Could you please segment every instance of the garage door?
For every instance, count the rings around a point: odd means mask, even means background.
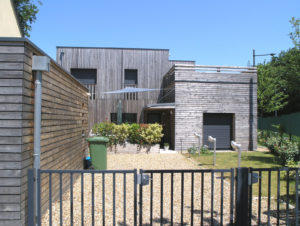
[[[209,145],[209,147],[211,147],[211,143],[210,145],[208,141],[208,136],[211,136],[216,138],[217,142],[217,149],[221,149],[226,150],[231,149],[231,147],[230,143],[232,139],[232,127],[233,115],[231,114],[219,114],[205,113],[203,117],[203,135],[204,133],[203,140],[203,144],[205,145]]]

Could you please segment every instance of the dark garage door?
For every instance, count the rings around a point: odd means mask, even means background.
[[[206,113],[204,114],[203,123],[203,132],[204,136],[203,137],[203,141],[204,145],[208,145],[209,147],[213,147],[212,146],[208,141],[208,136],[216,137],[217,143],[217,149],[231,149],[231,147],[230,143],[232,139],[232,114],[220,114]]]

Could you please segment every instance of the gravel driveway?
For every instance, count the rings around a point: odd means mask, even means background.
[[[115,202],[115,225],[133,225],[133,215],[134,191],[133,174],[125,175],[121,173],[114,176],[111,174],[105,174],[105,225],[113,225],[113,206]],[[201,169],[197,164],[179,154],[112,154],[108,156],[108,169],[112,170],[153,169]],[[153,176],[153,213],[152,217],[153,221],[153,225],[160,225],[161,203],[161,193],[163,193],[163,217],[164,224],[169,225],[171,217],[171,173],[165,173],[162,181],[160,174]],[[84,216],[83,220],[85,225],[92,225],[92,176],[89,174],[85,174],[83,180],[83,185],[84,189],[82,193],[80,176],[75,180],[73,188],[73,221],[74,225],[81,225],[82,218],[81,213],[82,204],[81,199],[84,198]],[[220,224],[221,186],[220,173],[215,173],[214,178],[214,199],[211,201],[211,174],[207,172],[204,176],[204,197],[203,201],[204,205],[204,225],[211,225],[211,204],[213,201],[214,209],[213,216],[215,225]],[[94,179],[94,219],[95,225],[103,225],[103,195],[102,174],[95,174]],[[180,225],[181,207],[181,173],[175,173],[173,179],[173,215],[174,225]],[[184,213],[183,217],[184,225],[190,225],[191,219],[191,198],[192,194],[191,190],[192,186],[191,173],[184,174],[184,194],[183,209]],[[199,225],[201,218],[201,173],[194,173],[194,180],[193,207],[194,205],[193,218],[194,225]],[[226,225],[230,223],[230,187],[229,180],[224,180],[223,195],[223,224]],[[143,225],[149,225],[150,221],[150,185],[143,186]],[[70,225],[70,192],[68,189],[63,196],[63,225]],[[59,201],[53,203],[52,208],[52,217],[53,225],[59,225],[60,208]],[[262,219],[264,223],[267,219],[266,212],[266,202],[263,198],[262,207]],[[49,225],[49,211],[46,211],[42,220],[42,225]],[[255,212],[257,208],[255,200],[253,203],[253,211]],[[126,191],[126,200],[124,203],[124,191]],[[137,186],[138,199],[139,201],[139,186]],[[161,184],[163,181],[163,191],[161,191]],[[124,188],[124,179],[126,179],[126,185]],[[115,181],[115,189],[112,187]],[[276,219],[271,216],[273,222]],[[126,219],[126,224],[124,221],[124,215]],[[230,175],[225,173],[225,177]],[[116,194],[114,199],[113,192]]]

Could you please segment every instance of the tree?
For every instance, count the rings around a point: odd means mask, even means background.
[[[36,15],[38,12],[39,11],[37,5],[41,5],[42,4],[40,0],[14,0],[15,6],[19,20],[20,26],[23,33],[25,37],[30,37],[29,31],[30,33],[31,29],[31,24],[35,22],[36,20]]]
[[[292,17],[292,20],[291,18],[290,22],[292,25],[294,29],[294,31],[290,33],[290,37],[292,40],[296,48],[300,48],[300,19],[298,18]]]
[[[274,72],[274,68],[272,67],[268,64],[263,64],[265,65],[258,65],[258,87],[257,91],[258,107],[259,115],[263,115],[267,113],[271,113],[272,112],[281,110],[282,108],[288,104],[287,99],[288,96],[284,91],[285,82],[280,80],[278,77],[274,77],[272,76]]]
[[[280,111],[283,113],[290,113],[300,111],[300,49],[295,47],[286,51],[281,52],[278,57],[273,57],[271,61],[267,63],[258,66],[258,108],[260,114],[264,114],[276,111]]]
[[[257,93],[258,97],[258,110],[261,115],[270,113],[275,111],[279,111],[282,113],[291,113],[300,111],[300,41],[300,29],[299,31],[300,19],[292,18],[290,22],[295,30],[290,33],[290,37],[294,43],[295,47],[283,52],[282,50],[278,57],[272,57],[271,61],[258,66],[258,89]]]

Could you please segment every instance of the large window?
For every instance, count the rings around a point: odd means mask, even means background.
[[[125,69],[124,85],[124,89],[125,87],[129,87],[136,88],[138,83],[138,71],[135,69]],[[128,93],[124,94],[124,99],[127,100],[137,100],[138,98],[138,97],[137,93],[133,92],[132,93]]]
[[[137,121],[137,114],[135,113],[122,113],[122,123],[130,123],[128,124],[136,123]],[[116,123],[117,123],[117,113],[111,113],[111,122]]]
[[[84,85],[89,89],[90,97],[91,100],[94,100],[96,95],[96,91],[97,75],[97,70],[95,69],[76,69],[72,68],[71,70],[71,74]]]

